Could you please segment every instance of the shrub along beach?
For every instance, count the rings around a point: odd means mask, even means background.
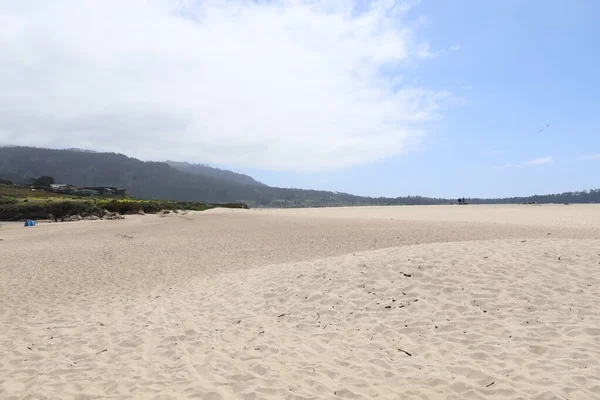
[[[135,199],[126,194],[118,196],[110,195],[87,195],[58,193],[47,188],[25,186],[0,183],[0,221],[16,221],[30,219],[36,220],[43,219],[54,219],[58,221],[68,219],[73,216],[88,217],[101,217],[106,214],[105,210],[110,213],[129,214],[156,213],[166,210],[178,210],[201,211],[218,207],[247,209],[248,205],[241,203],[226,203],[220,204],[212,203],[141,199]]]

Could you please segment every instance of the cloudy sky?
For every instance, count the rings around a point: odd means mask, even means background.
[[[554,192],[600,187],[600,73],[600,26],[593,21],[600,12],[600,1],[458,0],[454,1],[262,0],[92,0],[88,1],[0,0],[0,143],[58,148],[74,147],[123,153],[146,160],[177,160],[206,163],[251,174],[266,183],[281,186],[330,189],[368,195],[497,196]]]

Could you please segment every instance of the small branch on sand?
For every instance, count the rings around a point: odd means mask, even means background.
[[[412,357],[412,354],[406,351],[399,348],[397,350],[406,354],[407,355]]]
[[[104,349],[96,353],[96,355],[109,351],[106,349]]]

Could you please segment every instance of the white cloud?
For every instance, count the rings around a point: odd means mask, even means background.
[[[96,0],[84,1],[52,0],[0,1],[0,144],[87,148],[121,152],[145,159],[176,159],[275,169],[328,170],[366,163],[406,152],[438,119],[440,110],[450,94],[402,84],[402,66],[433,55],[426,41],[420,41],[406,18],[407,5],[388,0],[374,1],[358,13],[355,0],[318,1],[314,0],[251,1],[189,0]]]
[[[582,155],[580,158],[583,160],[591,160],[600,159],[600,154],[585,154],[587,155]]]
[[[530,160],[524,163],[523,165],[535,166],[538,165],[548,164],[553,162],[552,156],[545,156],[547,157],[542,157]]]
[[[443,54],[450,52],[455,52],[461,49],[460,45],[455,45],[448,47],[450,48],[435,51],[431,49],[431,46],[429,42],[423,42],[418,46],[417,51],[417,57],[421,59],[431,59],[436,58]]]
[[[515,166],[513,165],[515,164],[509,163],[499,166],[498,166],[495,168],[504,169],[511,168]]]
[[[503,169],[519,167],[536,166],[540,165],[549,164],[553,162],[553,160],[552,156],[545,156],[547,157],[542,157],[533,159],[528,161],[516,164],[514,163],[509,163],[499,166],[495,168]]]
[[[430,59],[435,58],[439,56],[439,52],[436,52],[432,50],[430,44],[427,42],[423,42],[425,43],[420,44],[417,51],[417,56],[422,59]]]

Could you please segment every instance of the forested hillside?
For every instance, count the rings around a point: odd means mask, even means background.
[[[418,205],[449,204],[457,199],[430,198],[418,196],[408,196],[393,198],[371,198],[336,192],[311,190],[274,188],[263,184],[246,175],[202,165],[176,162],[145,162],[116,153],[100,153],[76,149],[56,150],[27,147],[0,147],[0,179],[17,183],[30,183],[31,179],[43,176],[53,176],[57,183],[66,183],[84,187],[97,187],[101,186],[122,187],[138,198],[187,201],[224,202],[243,202],[252,206],[296,207],[318,206],[367,205]],[[515,203],[587,203],[600,202],[600,189],[557,194],[495,199],[465,199],[472,204]]]
[[[191,174],[205,176],[215,178],[224,181],[248,185],[261,186],[267,186],[247,175],[208,166],[200,164],[193,164],[185,162],[166,161],[167,164],[181,171],[191,173]]]
[[[67,150],[56,150],[26,147],[0,147],[0,178],[19,183],[28,183],[33,178],[45,175],[54,177],[57,183],[66,183],[81,186],[111,186],[124,188],[133,195],[141,198],[192,201],[225,202],[242,201],[252,205],[281,206],[363,204],[371,200],[346,194],[308,190],[271,188],[245,175],[204,166],[177,163],[177,169],[166,162],[145,162],[116,153],[99,153],[87,151]]]

